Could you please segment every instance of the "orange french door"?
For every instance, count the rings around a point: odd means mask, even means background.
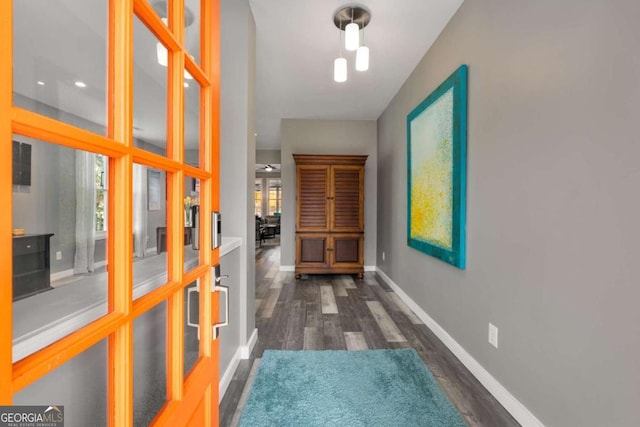
[[[108,22],[106,26],[105,104],[104,133],[79,124],[87,121],[74,118],[84,112],[52,114],[45,101],[31,102],[28,95],[16,95],[14,58],[21,58],[14,48],[19,3],[8,0],[0,10],[0,220],[0,406],[26,402],[45,405],[60,402],[32,401],[28,391],[46,378],[48,382],[57,381],[61,397],[76,385],[65,382],[69,378],[96,372],[75,372],[73,366],[100,367],[104,381],[104,424],[117,427],[137,425],[134,421],[134,394],[139,387],[137,354],[151,361],[156,353],[165,356],[160,407],[148,417],[150,425],[218,425],[218,339],[214,339],[212,327],[218,320],[219,294],[213,291],[213,266],[219,263],[218,249],[211,250],[211,212],[219,210],[219,0],[170,0],[165,3],[166,20],[159,13],[156,2],[149,0],[104,0]],[[52,269],[51,278],[67,275],[62,265],[69,256],[63,230],[73,229],[68,215],[52,225],[46,211],[16,215],[22,204],[41,195],[50,204],[52,187],[61,197],[53,204],[62,211],[65,207],[63,183],[70,173],[61,159],[72,151],[77,173],[79,152],[104,157],[107,174],[98,186],[105,198],[104,226],[104,259],[97,270],[70,276],[69,284],[15,300],[15,278]],[[134,44],[134,23],[140,23],[166,53],[166,152],[160,153],[148,150],[135,138],[134,101]],[[104,278],[105,308],[78,328],[64,332],[65,323],[57,320],[59,338],[29,349],[29,339],[17,339],[17,315],[37,299],[50,298],[47,310],[65,310],[65,303],[54,304],[55,296],[92,280],[97,283],[100,276]],[[200,324],[197,347],[187,372],[185,367],[186,287],[198,283],[196,320]],[[134,196],[140,178],[149,192],[143,205],[149,224],[160,215],[154,205],[165,206],[161,222],[145,235],[146,241],[157,239],[155,249],[140,246]],[[43,260],[45,266],[29,264],[29,257],[41,250],[13,235],[29,214],[36,220],[26,231],[52,235],[50,259]],[[15,145],[12,141],[25,142],[32,150],[32,182],[22,187],[15,185]],[[196,104],[198,146],[187,149],[185,134],[194,131],[185,124],[186,86],[197,86]],[[185,46],[185,25],[181,24],[193,18],[184,3],[197,4],[199,31],[197,61]],[[135,276],[147,262],[152,262],[161,258],[164,271],[144,293],[138,289]],[[41,76],[49,72],[62,78],[63,72],[41,59],[38,66],[33,68],[40,90],[50,90],[51,85]],[[147,338],[158,330],[145,327],[145,321],[157,312],[164,326],[160,337]],[[185,221],[187,198],[197,199],[199,227],[195,228],[194,218]],[[82,56],[84,40],[68,40],[61,52],[75,51]],[[50,175],[39,179],[36,165],[47,165],[61,184],[53,186]],[[71,403],[66,406],[67,425],[83,425],[71,416],[82,412]],[[63,81],[55,90],[59,100],[68,90]],[[76,259],[78,251],[78,218],[83,211],[76,209]],[[196,257],[187,269],[184,263],[187,251]],[[196,161],[187,162],[186,152],[198,152]],[[80,307],[77,311],[87,317],[91,307]],[[56,17],[39,17],[33,12],[33,22]],[[193,181],[193,193],[185,187]],[[152,187],[160,182],[162,192]],[[103,356],[104,363],[95,362]]]

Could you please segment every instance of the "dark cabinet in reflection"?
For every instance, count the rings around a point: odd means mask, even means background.
[[[18,300],[37,293],[50,289],[50,238],[54,234],[35,234],[33,235],[15,236],[13,239],[13,301]]]

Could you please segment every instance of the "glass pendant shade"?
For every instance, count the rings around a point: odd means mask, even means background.
[[[354,23],[349,23],[345,28],[345,49],[351,51],[355,51],[359,46],[359,28],[358,24]]]
[[[369,66],[369,48],[365,46],[361,46],[357,49],[356,56],[356,61],[355,66],[357,71],[364,71],[368,70]]]
[[[346,58],[341,57],[334,60],[334,80],[337,82],[345,82],[347,79],[347,62]]]
[[[167,50],[162,43],[158,42],[157,43],[157,59],[159,64],[165,67],[169,66],[168,65],[168,52]]]

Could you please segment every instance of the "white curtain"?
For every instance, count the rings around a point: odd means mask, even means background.
[[[147,225],[148,221],[147,206],[147,167],[135,164],[133,166],[133,221],[134,243],[134,256],[137,258],[144,258],[147,244]]]
[[[96,195],[95,172],[95,154],[82,151],[76,151],[76,187],[75,191],[76,197],[76,222],[75,231],[76,247],[74,261],[74,274],[80,274],[89,273],[94,271],[95,236]]]

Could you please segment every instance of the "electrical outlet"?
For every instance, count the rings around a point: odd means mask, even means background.
[[[496,348],[498,348],[498,328],[494,325],[491,323],[489,323],[489,331],[488,342]]]
[[[61,251],[57,251],[56,254],[56,260],[61,260],[62,258],[62,253]]]
[[[382,251],[382,260],[384,263],[385,259],[385,251]]]

